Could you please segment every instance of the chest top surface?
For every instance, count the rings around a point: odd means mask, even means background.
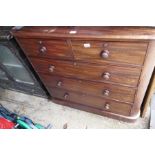
[[[48,27],[43,26],[39,27],[40,26],[35,26],[31,27],[21,27],[20,29],[16,29],[16,27],[15,26],[12,30],[12,34],[13,32],[14,36],[22,38],[48,38],[46,39],[55,38],[61,38],[68,39],[66,38],[73,39],[96,39],[119,40],[155,40],[155,27],[127,27],[121,26],[123,27],[117,26],[113,27],[113,26],[108,27],[102,26],[76,26],[46,26]]]

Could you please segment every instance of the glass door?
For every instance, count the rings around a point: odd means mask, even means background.
[[[0,79],[3,80],[9,80],[8,77],[7,77],[5,72],[1,69],[0,70]]]
[[[20,61],[11,51],[8,47],[2,44],[0,44],[0,63],[6,68],[8,73],[9,73],[16,82],[22,83],[26,83],[32,85],[34,85],[34,82],[32,78],[29,73]],[[6,77],[4,72],[2,71],[0,71],[0,74],[1,78],[7,79],[6,78],[8,77]]]
[[[18,91],[29,94],[48,98],[48,94],[43,84],[42,84],[40,79],[37,75],[33,69],[33,68],[26,58],[23,52],[18,45],[16,41],[10,33],[11,27],[7,28],[8,27],[0,27],[0,87],[7,89]]]

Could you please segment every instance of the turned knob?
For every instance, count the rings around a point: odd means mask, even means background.
[[[49,67],[49,71],[52,72],[54,72],[55,66],[51,65]]]
[[[109,96],[110,91],[108,90],[104,90],[103,93],[105,96]]]
[[[64,95],[64,99],[68,99],[69,95],[70,94],[66,93]]]
[[[47,50],[45,46],[42,46],[39,50],[41,54],[47,53],[46,52]]]
[[[62,86],[62,82],[60,81],[58,81],[57,84],[58,87],[61,87]]]
[[[109,57],[109,51],[108,50],[104,50],[102,51],[101,52],[101,57],[105,59]]]
[[[110,73],[106,72],[103,74],[103,78],[106,80],[109,80],[110,76]]]
[[[105,108],[104,106],[105,110],[109,110],[110,109],[110,105],[109,104],[105,104]]]

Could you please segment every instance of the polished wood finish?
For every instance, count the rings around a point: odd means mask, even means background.
[[[129,88],[127,87],[114,85],[110,84],[94,82],[90,81],[86,81],[69,78],[65,78],[61,76],[50,76],[45,74],[39,73],[40,77],[46,86],[58,88],[65,90],[77,92],[81,92],[81,93],[90,95],[94,96],[98,96],[104,98],[108,98],[113,100],[126,102],[130,104],[132,104],[134,100],[134,97],[136,90],[135,88]]]
[[[59,88],[51,87],[47,87],[52,96],[55,98],[61,99],[66,101],[67,102],[73,102],[85,105],[86,106],[88,106],[99,109],[103,111],[107,111],[123,115],[128,116],[129,116],[131,108],[131,105],[127,104],[124,104],[120,102],[118,102],[106,100],[102,98],[98,97],[90,96],[80,93],[76,93],[69,91],[63,90]]]
[[[141,74],[141,68],[131,67],[116,66],[110,65],[105,65],[107,64],[100,66],[96,65],[92,65],[84,63],[75,62],[69,61],[52,60],[33,58],[29,58],[33,65],[36,71],[51,75],[58,75],[62,76],[75,78],[89,80],[94,81],[105,82],[109,83],[109,82],[122,84],[123,85],[127,85],[131,86],[136,87],[138,83],[140,72]],[[51,70],[51,68],[55,68]]]
[[[48,40],[36,39],[29,39],[27,42],[27,39],[20,39],[20,44],[25,50],[27,55],[32,56],[42,57],[49,58],[59,58],[64,59],[71,60],[73,59],[73,55],[71,50],[69,46],[68,45],[67,41]]]
[[[133,116],[128,116],[122,115],[112,112],[104,110],[98,109],[100,108],[96,108],[89,106],[88,106],[81,104],[73,102],[67,102],[64,100],[59,99],[55,98],[52,98],[52,101],[58,104],[65,105],[63,106],[68,106],[74,108],[82,110],[96,114],[97,114],[108,117],[116,119],[123,121],[130,122],[135,122],[135,121],[139,116],[139,112],[137,115]]]
[[[141,116],[144,118],[145,117],[149,107],[150,107],[151,101],[151,99],[153,95],[155,92],[155,70],[154,70],[151,80],[149,84],[149,86],[145,95],[145,97],[143,103],[142,112]]]
[[[105,61],[110,61],[122,63],[126,63],[138,65],[143,65],[147,47],[147,43],[134,43],[110,42],[103,42],[87,41],[89,42],[83,41],[71,41],[70,45],[67,41],[47,40],[43,41],[38,39],[29,39],[29,41],[26,40],[28,39],[20,39],[20,45],[25,49],[27,54],[30,56],[34,56],[50,58],[59,58],[68,60],[72,60],[74,56],[75,60],[81,60],[87,62],[101,63]]]
[[[155,39],[155,28],[153,27],[111,27],[95,26],[91,27],[89,26],[69,27],[51,26],[53,27],[46,26],[48,27],[41,27],[35,26],[33,27],[22,27],[19,31],[19,29],[14,28],[12,32],[16,37],[21,38],[41,38],[45,39],[49,38],[59,39],[67,39],[86,40],[96,40],[115,41],[132,41],[136,40],[138,41],[142,41],[146,40],[146,41]],[[75,32],[73,33],[70,32]]]
[[[131,111],[131,115],[132,115],[136,114],[139,110],[143,101],[145,94],[151,78],[151,76],[153,72],[155,65],[155,41],[150,41],[149,44],[146,57],[144,67],[140,77],[140,81],[138,87],[138,89],[135,96],[134,107]]]
[[[155,64],[154,57],[155,59],[155,28],[151,27],[24,27],[19,30],[13,29],[12,32],[16,38],[27,57],[48,90],[52,98],[56,103],[76,108],[121,120],[132,122],[139,117],[141,105]]]
[[[74,53],[75,59],[90,62],[94,62],[102,64],[105,60],[119,63],[126,63],[138,65],[143,65],[147,47],[147,43],[140,43],[130,42],[132,43],[126,42],[112,42],[86,41],[72,41],[72,46]],[[89,47],[85,47],[85,45],[89,45]]]

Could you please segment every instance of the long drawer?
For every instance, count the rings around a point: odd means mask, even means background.
[[[56,88],[48,87],[48,91],[49,90],[52,97],[55,98],[64,100],[69,102],[78,103],[87,106],[99,109],[103,111],[106,111],[115,113],[123,115],[129,116],[131,108],[131,105],[123,103],[112,101],[106,100],[102,98],[98,97],[96,97],[85,95],[81,93],[76,93]]]
[[[80,79],[84,79],[94,81],[105,82],[118,83],[123,85],[127,85],[131,86],[136,87],[138,83],[140,72],[141,74],[141,68],[137,67],[126,67],[120,66],[106,65],[108,64],[102,65],[92,65],[85,63],[80,63],[69,61],[48,60],[35,58],[29,57],[30,60],[36,71],[52,75],[59,75],[67,77],[77,78]]]
[[[54,40],[50,40],[34,39],[20,39],[19,41],[21,46],[24,50],[27,55],[30,56],[44,57],[49,58],[58,58],[62,59],[71,60],[73,59],[73,55],[70,47],[68,46],[67,41],[58,40],[60,41]]]
[[[72,48],[74,52],[74,56],[76,60],[81,60],[83,61],[101,63],[101,64],[105,61],[109,61],[119,63],[124,63],[138,65],[143,65],[147,48],[148,44],[144,42],[145,43],[131,42],[111,42],[93,41],[72,41]]]
[[[39,75],[42,80],[47,87],[52,87],[64,89],[69,91],[80,92],[84,94],[92,95],[115,100],[132,103],[134,102],[134,97],[136,90],[137,89],[127,87],[114,85],[103,83],[94,82],[88,81],[78,80],[69,78],[65,78],[60,76],[53,76],[55,75],[50,76],[42,73],[39,73]]]

